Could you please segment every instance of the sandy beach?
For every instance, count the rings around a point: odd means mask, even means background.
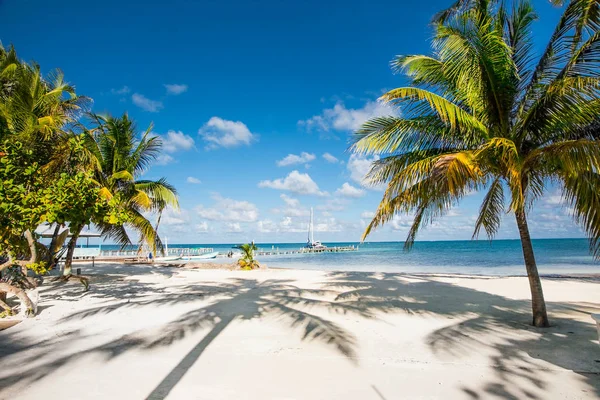
[[[38,316],[0,332],[0,399],[318,399],[484,399],[488,398],[575,399],[600,398],[600,345],[590,313],[600,312],[599,277],[546,278],[543,282],[552,325],[548,330],[530,327],[529,291],[526,277],[482,277],[354,272],[335,272],[273,269],[252,271],[205,270],[123,265],[83,265],[84,273],[93,275],[91,291],[85,293],[79,284],[43,284]]]

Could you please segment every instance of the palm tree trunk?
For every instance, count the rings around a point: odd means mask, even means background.
[[[160,224],[163,211],[163,209],[162,207],[159,211],[157,222],[154,230],[156,235],[157,238],[158,236],[158,229]],[[156,237],[153,244],[153,253],[155,256],[157,255],[156,250]],[[162,255],[165,256],[164,249],[163,250]],[[168,254],[165,255],[168,256]]]
[[[72,262],[74,251],[76,244],[78,238],[83,226],[75,226],[71,232],[72,236],[69,242],[68,246],[63,275],[67,277],[72,275]]]
[[[24,290],[11,285],[7,283],[0,282],[0,291],[8,293],[17,296],[21,303],[22,311],[26,317],[31,317],[35,315],[35,308],[32,302]]]
[[[61,226],[60,224],[57,224],[53,234],[49,248],[49,252],[47,260],[47,264],[49,267],[53,266],[54,262],[54,258],[56,250],[56,247],[57,241]]]
[[[550,327],[549,323],[546,308],[541,282],[537,268],[532,244],[525,213],[523,210],[515,212],[516,220],[520,236],[526,269],[529,281],[532,299],[533,325],[537,327]]]
[[[30,259],[28,263],[34,263],[38,261],[38,254],[36,245],[36,241],[33,236],[31,232],[27,229],[24,234],[27,240],[30,252]],[[21,267],[24,275],[27,276],[27,269],[26,265],[22,265]]]

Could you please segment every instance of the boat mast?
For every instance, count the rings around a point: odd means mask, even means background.
[[[311,206],[311,212],[310,229],[310,243],[313,244],[314,242],[314,230],[313,213],[313,209]]]

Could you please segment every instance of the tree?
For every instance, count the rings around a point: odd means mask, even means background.
[[[138,139],[135,124],[126,114],[120,117],[102,116],[94,114],[89,114],[95,127],[91,130],[86,132],[88,149],[96,158],[99,164],[97,180],[112,193],[118,194],[122,204],[129,214],[128,222],[124,225],[118,225],[103,223],[99,224],[102,234],[115,240],[123,246],[133,244],[126,229],[131,228],[140,235],[140,243],[145,242],[153,249],[154,254],[163,249],[161,240],[152,224],[143,213],[161,211],[168,206],[178,208],[177,190],[163,178],[156,180],[143,180],[138,178],[159,156],[162,145],[160,138],[156,136],[151,136],[151,126]]]
[[[532,51],[531,27],[537,17],[529,1],[516,1],[508,8],[504,2],[480,0],[459,0],[454,6],[436,16],[432,56],[417,55],[399,56],[392,61],[393,70],[404,72],[409,82],[408,86],[390,90],[380,100],[401,107],[402,115],[374,118],[365,123],[356,134],[353,150],[359,153],[382,155],[366,177],[370,183],[388,185],[373,219],[364,232],[363,239],[375,228],[389,221],[395,214],[414,212],[414,220],[405,243],[407,250],[411,247],[419,230],[435,219],[442,216],[467,194],[477,190],[486,191],[475,226],[474,238],[484,229],[490,241],[498,231],[504,212],[511,212],[516,218],[532,297],[533,324],[538,327],[550,326],[527,222],[527,213],[546,190],[550,182],[560,185],[565,203],[572,208],[575,221],[581,224],[589,237],[591,253],[600,258],[600,148],[597,125],[600,112],[600,7],[597,1],[573,0],[567,6],[543,54],[536,60]]]
[[[254,257],[254,252],[257,250],[257,246],[253,243],[244,244],[235,246],[242,251],[242,256],[238,262],[239,265],[242,269],[249,270],[260,268],[260,264],[258,262]]]

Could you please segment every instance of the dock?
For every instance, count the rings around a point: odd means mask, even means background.
[[[298,254],[321,253],[334,253],[354,251],[358,251],[359,247],[352,245],[350,246],[324,247],[325,248],[306,248],[282,250],[277,249],[267,250],[259,250],[255,252],[255,256],[268,256],[291,255]]]

